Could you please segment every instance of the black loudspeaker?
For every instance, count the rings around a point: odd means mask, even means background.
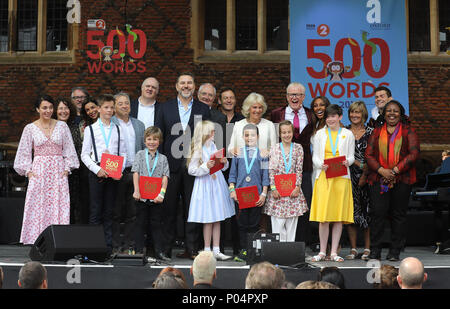
[[[305,263],[305,242],[262,242],[261,261],[267,261],[275,265],[291,266],[303,264]]]
[[[68,261],[78,255],[82,256],[84,260],[103,261],[108,257],[108,249],[105,240],[103,227],[100,225],[49,225],[39,236],[32,247],[29,253],[29,257],[34,261]]]

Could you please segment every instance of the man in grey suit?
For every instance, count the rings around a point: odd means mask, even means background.
[[[199,101],[209,106],[211,118],[210,119],[215,125],[215,131],[216,129],[214,141],[218,150],[227,146],[224,144],[225,140],[225,131],[227,120],[226,116],[218,110],[213,107],[216,96],[216,90],[214,86],[210,83],[205,83],[200,85],[197,95]]]
[[[134,201],[132,196],[133,192],[133,175],[131,169],[136,153],[145,148],[144,139],[144,133],[145,127],[144,123],[137,119],[130,116],[130,99],[127,93],[121,92],[114,96],[115,102],[115,116],[112,117],[112,122],[119,125],[121,134],[123,135],[127,149],[127,156],[124,163],[125,167],[122,178],[119,180],[117,199],[113,212],[113,251],[116,253],[123,253],[134,254],[134,225],[136,217],[136,210]],[[124,221],[124,235],[122,242],[120,238],[120,223]]]

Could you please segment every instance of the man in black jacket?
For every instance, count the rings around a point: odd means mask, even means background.
[[[189,155],[191,138],[193,136],[195,124],[199,121],[210,119],[210,111],[208,106],[194,99],[195,83],[192,73],[187,72],[179,75],[176,84],[176,89],[178,93],[177,98],[173,99],[161,104],[160,110],[155,121],[155,126],[159,127],[163,134],[163,144],[160,148],[163,154],[165,154],[169,162],[170,176],[164,202],[165,213],[164,214],[163,230],[167,238],[165,252],[167,256],[171,256],[172,247],[176,239],[177,212],[180,196],[182,197],[183,207],[183,217],[185,224],[185,250],[182,254],[178,254],[177,257],[194,259],[195,255],[201,246],[201,224],[195,223],[187,223],[190,201],[195,177],[188,175],[185,158]]]

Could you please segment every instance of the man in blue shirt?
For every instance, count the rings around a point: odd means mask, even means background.
[[[165,254],[170,257],[173,245],[176,239],[177,213],[180,196],[182,197],[183,207],[182,211],[185,224],[185,251],[176,257],[194,259],[202,244],[201,231],[201,224],[195,223],[187,223],[187,218],[189,211],[189,206],[195,177],[189,175],[187,171],[186,162],[186,157],[189,153],[191,138],[194,131],[195,122],[210,119],[210,111],[208,106],[194,99],[195,85],[194,76],[189,72],[180,74],[176,82],[177,98],[171,100],[161,105],[161,110],[155,121],[155,126],[159,127],[163,134],[163,143],[160,151],[168,158],[170,174],[164,205],[165,212],[164,215],[163,229],[167,239],[166,243]]]

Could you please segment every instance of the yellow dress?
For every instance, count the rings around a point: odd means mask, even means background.
[[[341,177],[327,178],[325,172],[321,171],[320,175],[315,181],[313,192],[310,216],[310,221],[325,222],[342,222],[345,224],[349,224],[354,223],[353,203],[351,179]],[[332,147],[329,139],[327,139],[325,150],[325,159],[333,158]],[[331,131],[332,138],[335,142],[338,133],[337,131]],[[338,149],[336,152],[336,157],[340,155]]]

